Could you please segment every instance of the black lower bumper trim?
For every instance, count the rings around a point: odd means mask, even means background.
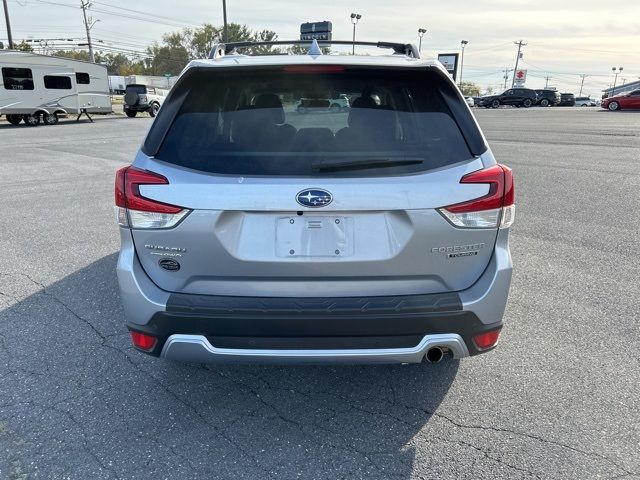
[[[384,348],[403,348],[417,345],[425,335],[450,333],[459,334],[464,340],[471,355],[481,353],[472,341],[473,336],[502,327],[501,321],[487,326],[473,312],[463,311],[459,296],[455,293],[443,294],[369,297],[319,298],[237,297],[171,294],[165,312],[156,313],[146,325],[128,324],[128,328],[158,337],[158,345],[151,354],[159,355],[166,340],[172,334],[204,335],[217,348],[317,349]]]

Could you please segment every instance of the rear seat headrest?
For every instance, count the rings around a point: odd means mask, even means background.
[[[285,121],[285,112],[281,101],[277,94],[266,93],[265,94],[261,94],[255,97],[253,108],[258,109],[269,109],[268,114],[269,120],[273,121],[276,124],[283,124]]]

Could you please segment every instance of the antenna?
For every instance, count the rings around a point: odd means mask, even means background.
[[[308,55],[314,56],[323,55],[322,51],[318,44],[317,39],[313,39],[312,43],[308,51]]]

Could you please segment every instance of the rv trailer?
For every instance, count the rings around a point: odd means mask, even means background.
[[[36,126],[42,121],[49,126],[58,122],[58,117],[72,114],[89,113],[112,113],[112,108],[106,67],[98,64],[59,57],[55,57],[26,52],[0,50],[0,115],[5,115],[9,122],[16,125],[24,121],[27,125]]]

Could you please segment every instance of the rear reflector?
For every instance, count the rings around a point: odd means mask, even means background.
[[[157,342],[157,338],[146,334],[134,331],[130,331],[132,342],[135,347],[141,350],[148,352],[152,351],[155,347]]]
[[[465,228],[507,228],[513,224],[515,209],[515,194],[512,169],[500,164],[465,175],[459,183],[489,184],[489,192],[482,197],[439,209],[440,213],[444,215],[454,226]]]
[[[493,347],[497,344],[500,334],[500,330],[496,330],[488,332],[473,337],[473,341],[478,349],[483,350]]]
[[[153,200],[142,196],[139,187],[143,185],[166,185],[170,183],[164,176],[129,166],[120,169],[116,172],[115,187],[115,201],[117,209],[117,220],[120,225],[143,229],[158,229],[171,228],[190,212],[180,207]]]

